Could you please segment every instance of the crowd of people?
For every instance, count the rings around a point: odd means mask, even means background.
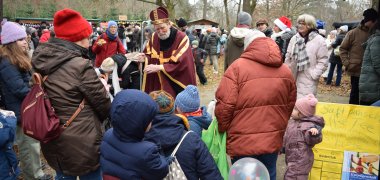
[[[233,163],[244,157],[254,157],[266,166],[272,180],[276,179],[276,164],[278,155],[284,152],[287,166],[284,179],[307,179],[313,163],[312,147],[322,141],[322,130],[325,125],[323,117],[315,115],[317,103],[317,90],[320,78],[325,76],[326,84],[340,86],[344,66],[351,79],[350,104],[367,105],[380,105],[380,31],[377,12],[373,9],[365,9],[360,25],[350,30],[346,24],[327,34],[323,24],[312,15],[302,14],[295,21],[295,27],[289,17],[281,16],[273,21],[274,27],[270,28],[267,19],[259,19],[256,23],[256,28],[252,27],[252,16],[245,12],[239,13],[237,25],[229,32],[215,27],[199,30],[189,28],[185,19],[181,18],[175,24],[170,21],[168,12],[163,6],[151,11],[149,15],[152,25],[141,29],[139,25],[119,24],[110,20],[105,29],[92,27],[80,13],[71,9],[60,10],[55,13],[53,24],[50,28],[45,22],[37,29],[31,27],[25,28],[14,22],[2,21],[0,56],[1,115],[0,120],[0,179],[13,180],[21,175],[25,179],[52,179],[53,175],[42,172],[48,164],[54,171],[55,179],[113,180],[118,179],[163,179],[168,176],[170,164],[178,162],[187,179],[224,179],[202,138],[202,131],[207,130],[215,116],[219,132],[227,132],[227,154]],[[22,103],[32,87],[32,72],[37,72],[44,78],[43,87],[62,125],[81,105],[82,109],[69,126],[65,128],[58,138],[46,143],[40,142],[24,134],[22,127]],[[224,73],[215,95],[215,111],[208,111],[206,107],[201,105],[196,75],[201,85],[207,85],[207,78],[204,72],[204,67],[208,59],[214,74],[220,73],[218,63],[224,56]],[[40,151],[48,163],[41,163]],[[18,154],[12,149],[15,143],[18,148]]]

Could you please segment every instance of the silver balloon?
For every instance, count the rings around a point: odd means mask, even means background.
[[[264,164],[259,161],[259,160],[252,158],[247,157],[245,158],[239,159],[238,161],[233,164],[230,170],[229,176],[229,180],[270,180],[269,172],[268,171]]]

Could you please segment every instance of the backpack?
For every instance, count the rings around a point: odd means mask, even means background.
[[[67,128],[76,117],[81,111],[84,107],[84,98],[78,108],[72,116],[61,126],[60,121],[53,108],[47,94],[44,90],[42,86],[48,76],[44,76],[44,78],[38,73],[33,73],[34,84],[30,91],[25,98],[22,103],[21,108],[21,116],[23,132],[27,135],[43,143],[47,143],[53,140],[58,138],[65,128]]]
[[[180,141],[177,145],[174,150],[170,156],[173,159],[169,166],[169,171],[168,175],[162,180],[187,180],[187,179],[178,161],[177,160],[175,155],[180,146],[182,142],[189,133],[193,131],[189,131],[185,133]]]

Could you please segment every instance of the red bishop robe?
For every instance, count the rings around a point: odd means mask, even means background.
[[[175,98],[178,92],[178,88],[182,89],[191,84],[196,86],[196,80],[194,63],[191,49],[188,37],[183,32],[177,31],[175,39],[173,43],[169,49],[165,51],[160,51],[160,40],[156,32],[153,34],[151,40],[147,44],[144,53],[146,54],[145,67],[149,64],[163,65],[164,69],[156,73],[152,73],[150,74],[144,73],[143,80],[142,90],[148,93],[158,90],[163,90],[169,93]],[[177,88],[173,88],[175,85]]]

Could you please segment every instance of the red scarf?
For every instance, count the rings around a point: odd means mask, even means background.
[[[181,114],[187,117],[190,116],[202,116],[202,110],[200,107],[197,111],[185,113],[183,113]]]

